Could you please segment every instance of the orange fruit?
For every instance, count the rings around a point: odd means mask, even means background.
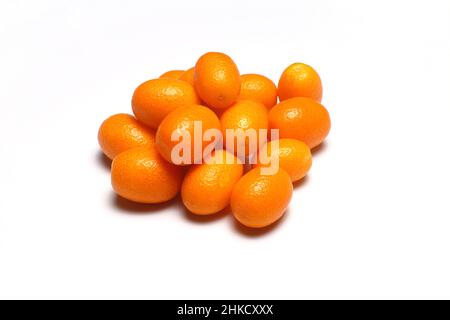
[[[245,156],[248,156],[257,151],[260,137],[259,129],[268,129],[268,112],[266,107],[261,103],[249,100],[240,100],[224,111],[220,118],[225,141],[225,145],[230,152],[232,146],[236,155],[238,151],[245,146]],[[235,133],[237,129],[247,130],[248,129],[252,129],[256,130],[256,135],[253,137],[256,138],[256,150],[254,149],[250,150],[250,135],[245,137],[245,139],[238,139],[237,135],[234,138],[234,142],[228,141],[227,142],[226,131],[228,129],[234,130]]]
[[[181,79],[179,78],[186,72],[183,70],[170,70],[172,71],[168,71],[162,74],[159,78],[177,79]]]
[[[281,101],[294,97],[305,97],[310,98],[321,103],[322,95],[322,85],[321,80],[317,72],[309,65],[301,63],[294,63],[285,69],[279,80],[278,87],[278,94]]]
[[[161,123],[156,133],[156,147],[165,160],[170,162],[180,164],[192,164],[196,159],[201,161],[204,149],[210,144],[210,141],[198,141],[194,136],[195,122],[202,125],[198,133],[201,139],[205,131],[209,129],[215,129],[220,133],[220,121],[214,112],[208,108],[200,105],[193,105],[185,107],[179,108],[167,115]],[[185,150],[174,150],[179,143],[184,141],[189,141],[190,147]],[[172,150],[178,156],[186,157],[186,161],[180,163],[172,159]],[[172,133],[178,134],[178,140],[172,141]],[[197,150],[195,147],[196,145],[200,147]],[[196,153],[201,151],[202,155]],[[184,152],[190,152],[186,155]]]
[[[193,67],[189,69],[182,74],[179,79],[187,82],[193,86],[194,86],[194,67]]]
[[[243,173],[243,166],[235,156],[223,150],[217,150],[205,163],[191,166],[188,171],[183,181],[181,191],[182,200],[187,209],[193,213],[201,215],[206,215],[216,213],[227,207],[229,204],[232,190],[235,184],[241,177]],[[225,161],[228,155],[230,162]]]
[[[279,168],[283,169],[290,176],[292,183],[301,179],[309,172],[312,165],[312,156],[309,147],[304,142],[294,139],[285,138],[269,142],[259,151],[257,162],[258,161],[255,167],[262,166],[268,167],[271,163],[264,163],[272,157],[277,157],[279,162]],[[278,147],[276,147],[276,143],[278,143]]]
[[[305,142],[311,149],[319,145],[325,139],[329,132],[331,124],[329,114],[326,108],[319,103],[309,98],[295,97],[281,102],[274,107],[269,112],[269,125],[271,129],[279,129],[279,138],[293,138]]]
[[[257,228],[265,227],[275,222],[282,217],[287,208],[292,196],[293,188],[289,175],[282,169],[278,170],[274,175],[262,175],[259,168],[254,168],[246,174],[237,182],[232,191],[230,204],[234,216],[239,222],[248,227]]]
[[[215,108],[226,108],[232,105],[238,97],[240,92],[240,76],[238,68],[232,59],[228,56],[222,53],[213,52],[209,52],[199,58],[195,66],[194,75],[194,86],[200,97],[208,106]]]
[[[199,103],[198,97],[193,87],[187,83],[187,82],[175,79],[154,79],[142,83],[135,91],[132,98],[132,105],[133,111],[137,119],[147,125],[156,129],[164,117],[172,111],[180,107],[197,104]]]
[[[183,176],[183,168],[171,164],[163,160],[155,148],[143,147],[139,147],[124,152],[120,154],[113,160],[111,178],[113,188],[116,193],[122,197],[135,202],[144,203],[159,203],[167,201],[175,197],[180,188]]]
[[[263,103],[269,109],[274,106],[277,102],[277,89],[274,83],[268,78],[262,75],[256,74],[245,74],[241,76],[241,89],[239,99],[247,100],[251,100]]]
[[[116,114],[105,120],[100,127],[98,133],[98,142],[103,152],[108,158],[113,159],[120,153],[129,149],[141,146],[153,146],[155,143],[155,135],[154,131],[137,121],[133,116],[126,114]]]

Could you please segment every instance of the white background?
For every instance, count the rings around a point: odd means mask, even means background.
[[[450,1],[438,1],[157,1],[1,1],[0,8],[0,156],[0,298],[339,298],[450,298]],[[208,51],[222,51],[234,58],[242,73],[263,73],[276,81],[284,68],[294,62],[306,62],[318,69],[324,84],[324,103],[332,117],[332,129],[325,146],[315,153],[313,168],[305,182],[296,187],[287,217],[266,233],[251,233],[238,228],[229,214],[202,221],[187,214],[177,201],[150,208],[119,201],[112,193],[107,162],[102,160],[97,143],[97,130],[103,119],[117,112],[131,112],[130,101],[133,90],[140,83],[171,69],[188,69],[200,55]]]

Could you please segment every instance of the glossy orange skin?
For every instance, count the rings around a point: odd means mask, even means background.
[[[168,71],[162,74],[159,78],[177,79],[181,79],[179,78],[186,72],[183,70],[170,70],[172,71]]]
[[[243,176],[236,184],[232,192],[230,204],[234,217],[242,224],[248,227],[255,228],[261,228],[271,225],[282,217],[288,206],[292,196],[293,188],[289,175],[283,169],[279,169],[277,173],[273,175],[262,175],[259,168],[254,168]]]
[[[238,99],[247,100],[251,100],[256,101],[262,103],[269,109],[274,106],[277,102],[278,95],[277,92],[277,88],[272,80],[262,75],[256,74],[245,74],[241,76],[241,89],[240,94]]]
[[[233,60],[228,56],[222,53],[213,52],[209,52],[199,58],[196,64],[194,74],[194,86],[202,101],[203,101],[209,106],[215,108],[226,108],[230,106],[235,102],[239,95],[241,86],[239,70]]]
[[[100,127],[98,133],[98,142],[103,152],[108,158],[113,159],[122,152],[136,147],[145,146],[154,146],[155,142],[155,132],[151,129],[138,121],[133,116],[126,114],[116,114],[105,120]]]
[[[322,83],[319,74],[309,65],[301,63],[294,63],[285,69],[279,80],[278,87],[278,94],[281,101],[294,97],[305,97],[310,98],[318,102],[321,102],[322,96]]]
[[[199,105],[193,105],[185,107],[178,108],[165,117],[161,123],[156,133],[156,147],[164,159],[171,163],[172,161],[171,156],[172,150],[180,141],[171,141],[172,132],[176,131],[181,133],[185,132],[189,133],[191,142],[191,155],[190,163],[184,163],[187,164],[192,164],[194,161],[194,121],[202,121],[202,136],[205,131],[209,129],[214,129],[221,130],[219,119],[213,111],[206,107]],[[210,142],[208,141],[202,141],[202,152]]]
[[[183,168],[164,161],[155,148],[139,147],[124,152],[120,154],[113,160],[111,176],[112,185],[115,192],[122,197],[131,201],[142,203],[159,203],[167,201],[175,197],[181,186],[183,175]]]
[[[183,203],[190,212],[200,215],[207,215],[216,213],[226,208],[229,204],[232,190],[237,181],[240,179],[243,173],[243,166],[234,155],[229,154],[230,159],[233,159],[231,163],[226,162],[225,159],[227,152],[222,150],[217,150],[206,163],[191,166],[186,174],[182,184],[181,193]]]
[[[199,99],[193,87],[186,82],[181,80],[164,78],[166,79],[156,79],[147,81],[140,85],[135,91],[132,98],[132,105],[133,111],[137,119],[152,128],[156,129],[164,117],[172,111],[178,108],[186,106],[198,104],[199,103]]]
[[[181,75],[179,79],[187,82],[193,86],[194,86],[194,73],[195,67],[193,67],[187,70]]]
[[[329,113],[326,108],[319,103],[309,98],[297,97],[282,101],[269,111],[269,124],[270,128],[279,129],[279,138],[293,138],[305,142],[311,149],[322,143],[329,133],[331,125]]]
[[[278,144],[278,148],[275,148],[276,141],[269,142],[259,151],[257,164],[253,167],[263,166],[268,167],[271,164],[261,163],[261,159],[265,159],[262,154],[269,156],[278,157],[279,167],[288,173],[292,182],[298,181],[305,177],[312,165],[312,155],[308,145],[301,141],[294,139],[285,138],[277,140]]]
[[[249,100],[239,100],[232,106],[224,111],[220,118],[223,133],[225,142],[224,146],[227,146],[226,129],[230,129],[234,130],[239,129],[253,129],[257,130],[258,142],[260,138],[259,129],[268,129],[268,109],[261,103]],[[245,141],[245,156],[249,156],[250,154],[248,138]],[[238,150],[238,140],[235,136],[234,141],[234,153],[237,154]],[[232,149],[227,147],[230,151]]]

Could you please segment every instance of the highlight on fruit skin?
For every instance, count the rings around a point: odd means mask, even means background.
[[[200,101],[193,87],[188,83],[184,81],[176,79],[161,78],[147,81],[138,86],[134,92],[132,99],[132,106],[133,112],[138,120],[152,128],[157,129],[162,120],[171,112],[178,108],[186,106],[198,104]]]
[[[236,101],[239,95],[241,86],[240,73],[235,63],[228,55],[217,52],[209,52],[200,57],[195,66],[194,73],[194,86],[202,101],[203,101],[210,107],[217,108],[217,109],[229,107]]]
[[[261,228],[269,226],[279,220],[284,214],[292,198],[293,188],[291,180],[288,174],[281,167],[274,175],[262,175],[260,168],[254,168],[243,176],[236,184],[233,189],[230,202],[233,215],[242,225],[252,228]]]
[[[269,128],[279,129],[279,138],[293,138],[304,142],[312,149],[322,143],[328,135],[331,127],[330,117],[326,108],[321,104],[311,99],[302,97],[294,97],[281,102],[272,108],[269,112]]]
[[[322,82],[318,73],[309,65],[302,63],[293,63],[284,70],[278,82],[278,94],[281,101],[295,97],[307,97],[321,103],[322,95]]]
[[[140,147],[125,151],[118,155],[112,162],[111,175],[111,180],[112,186],[115,192],[122,197],[128,200],[139,203],[150,204],[165,202],[175,197],[180,189],[183,176],[183,168],[169,163],[162,158],[154,147]]]
[[[181,192],[182,200],[185,206],[190,212],[200,215],[207,215],[216,213],[226,208],[229,204],[232,190],[237,181],[240,179],[243,173],[243,165],[235,156],[224,150],[216,150],[205,163],[191,166],[186,174],[182,184]]]
[[[136,147],[145,146],[154,146],[155,142],[155,132],[151,129],[141,123],[132,116],[124,113],[111,116],[104,121],[101,125],[98,132],[98,142],[103,152],[108,158],[113,159],[122,152]]]

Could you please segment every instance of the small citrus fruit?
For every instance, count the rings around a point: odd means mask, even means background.
[[[231,193],[236,182],[241,178],[243,171],[243,166],[235,156],[223,150],[218,150],[204,163],[190,167],[182,183],[181,194],[183,202],[187,209],[193,213],[201,215],[213,214],[218,212],[225,208],[229,205]]]
[[[214,112],[208,108],[200,105],[193,105],[179,108],[167,115],[161,123],[156,133],[156,147],[165,160],[170,162],[180,164],[191,164],[198,160],[201,161],[204,150],[212,141],[204,141],[203,136],[204,132],[209,129],[216,129],[220,134],[220,121]],[[189,142],[190,148],[174,150],[176,146],[184,142]],[[172,159],[172,152],[186,160],[180,163]],[[199,128],[198,137],[202,141],[197,141],[194,130],[197,124],[202,126]],[[173,139],[172,137],[173,133],[178,136]],[[190,153],[185,155],[185,151]],[[199,146],[198,150],[195,146]]]
[[[122,197],[135,202],[142,203],[159,203],[167,201],[175,197],[179,190],[181,185],[183,174],[183,168],[169,163],[162,159],[155,148],[143,147],[139,147],[124,152],[120,154],[113,160],[111,178],[113,188],[116,193]]]
[[[248,156],[256,152],[261,138],[264,138],[260,134],[260,129],[268,129],[268,112],[266,107],[261,103],[249,100],[240,100],[224,111],[220,118],[226,146],[229,151],[233,150],[236,155],[238,151],[245,146],[245,156]],[[234,142],[228,141],[226,133],[227,129],[233,130],[237,134],[239,129],[245,130],[249,129],[253,129],[252,132],[255,132],[255,136],[250,135],[251,131],[244,139],[240,139],[236,136],[234,136]],[[250,149],[250,138],[254,141],[252,144],[257,149]]]
[[[278,94],[281,101],[294,97],[307,97],[319,102],[322,100],[322,85],[321,80],[317,72],[309,65],[301,63],[294,63],[285,69],[279,80],[278,87]]]
[[[208,106],[215,108],[226,108],[232,105],[238,97],[240,92],[240,75],[237,66],[231,58],[223,53],[209,52],[199,58],[196,64],[194,74],[194,86],[200,97]]]
[[[328,134],[331,126],[329,114],[326,108],[319,103],[309,98],[295,97],[281,102],[274,107],[269,112],[269,124],[270,128],[279,129],[279,138],[293,138],[305,142],[311,149],[321,144]]]
[[[293,188],[289,175],[283,169],[279,169],[274,175],[262,175],[259,168],[254,168],[243,176],[236,184],[233,189],[230,202],[232,211],[234,216],[239,222],[248,227],[257,228],[265,227],[275,222],[282,217],[287,208],[292,196]]]
[[[279,162],[279,167],[287,172],[290,177],[292,182],[302,179],[309,171],[312,165],[312,156],[309,147],[304,142],[294,139],[285,138],[269,142],[259,151],[258,158],[258,162],[254,167],[263,166],[270,166],[270,163],[263,163],[267,159],[268,160],[272,157],[277,157]],[[263,158],[265,160],[261,162]]]
[[[186,82],[181,80],[164,78],[166,79],[156,79],[147,81],[140,85],[135,91],[133,95],[132,102],[133,111],[137,119],[149,126],[156,129],[164,117],[172,111],[180,107],[197,104],[199,103],[198,97],[193,87]]]
[[[113,159],[120,153],[129,149],[141,146],[154,146],[155,142],[155,132],[138,121],[133,116],[126,114],[116,114],[105,120],[100,127],[98,133],[98,138],[99,144],[103,152],[108,158]]]
[[[241,89],[239,99],[247,100],[251,100],[263,103],[268,109],[274,106],[277,102],[277,89],[275,85],[271,80],[264,76],[257,74],[245,74],[241,76]]]

